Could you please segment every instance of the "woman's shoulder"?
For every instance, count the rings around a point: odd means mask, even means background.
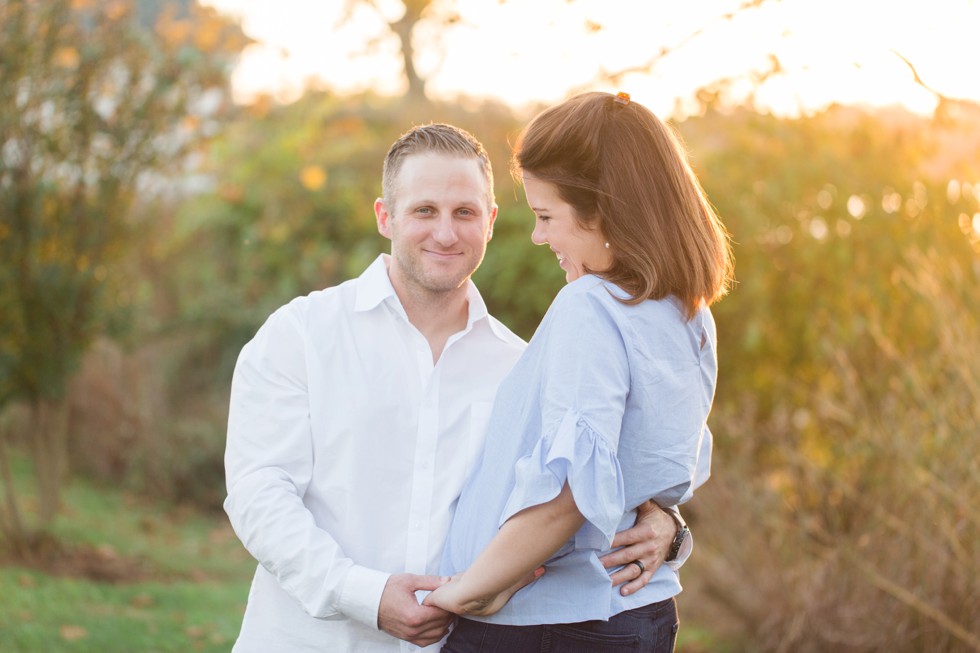
[[[642,315],[647,319],[656,319],[671,323],[681,323],[687,321],[685,308],[680,300],[672,295],[657,299],[649,299],[634,303],[627,303],[631,298],[629,292],[612,282],[592,274],[586,274],[567,284],[559,292],[551,306],[561,307],[565,310],[586,310],[607,313],[615,317],[629,320]]]
[[[605,318],[613,316],[616,301],[610,293],[623,293],[616,286],[594,275],[586,274],[568,283],[558,292],[549,309],[550,313],[563,316],[574,316],[578,319]]]

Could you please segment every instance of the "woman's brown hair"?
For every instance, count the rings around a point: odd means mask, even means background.
[[[733,266],[729,236],[705,195],[674,132],[646,108],[626,97],[595,92],[580,94],[537,115],[521,134],[512,160],[515,177],[525,172],[541,180],[554,184],[560,197],[573,207],[583,228],[598,229],[608,243],[614,260],[610,268],[596,273],[631,294],[627,304],[674,295],[683,303],[689,320],[704,303],[709,305],[726,294],[732,282]]]

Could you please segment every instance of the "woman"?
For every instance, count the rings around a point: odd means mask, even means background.
[[[708,475],[711,439],[706,423],[716,384],[715,327],[708,305],[726,293],[732,276],[728,236],[706,199],[671,129],[625,94],[586,93],[542,112],[524,130],[514,156],[515,175],[520,174],[536,221],[531,241],[551,247],[569,282],[556,297],[519,362],[498,390],[482,460],[461,495],[446,545],[444,571],[454,575],[450,582],[431,593],[424,602],[462,615],[443,651],[600,651],[607,650],[672,651],[677,628],[675,596],[681,589],[675,570],[662,565],[645,588],[625,596],[614,589],[598,558],[610,545],[616,530],[633,524],[636,506],[651,498],[663,507],[685,502]],[[522,580],[544,562],[547,573],[514,595]]]

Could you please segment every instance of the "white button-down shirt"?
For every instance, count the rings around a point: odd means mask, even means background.
[[[236,533],[258,562],[235,652],[354,651],[386,652],[419,650],[377,629],[378,606],[386,581],[391,573],[437,574],[443,544],[461,488],[482,448],[485,426],[497,387],[523,351],[525,343],[490,315],[474,285],[469,284],[467,327],[449,339],[436,365],[426,339],[408,320],[387,276],[385,256],[379,257],[358,279],[296,299],[274,313],[241,352],[233,377],[226,456],[227,498],[224,505]]]

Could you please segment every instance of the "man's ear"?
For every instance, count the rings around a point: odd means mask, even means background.
[[[493,235],[493,228],[497,215],[498,211],[498,207],[495,203],[492,207],[489,218],[489,224],[487,236],[487,241],[491,240]]]
[[[379,197],[375,200],[374,207],[378,231],[381,235],[391,240],[390,223],[391,217],[384,199]]]

